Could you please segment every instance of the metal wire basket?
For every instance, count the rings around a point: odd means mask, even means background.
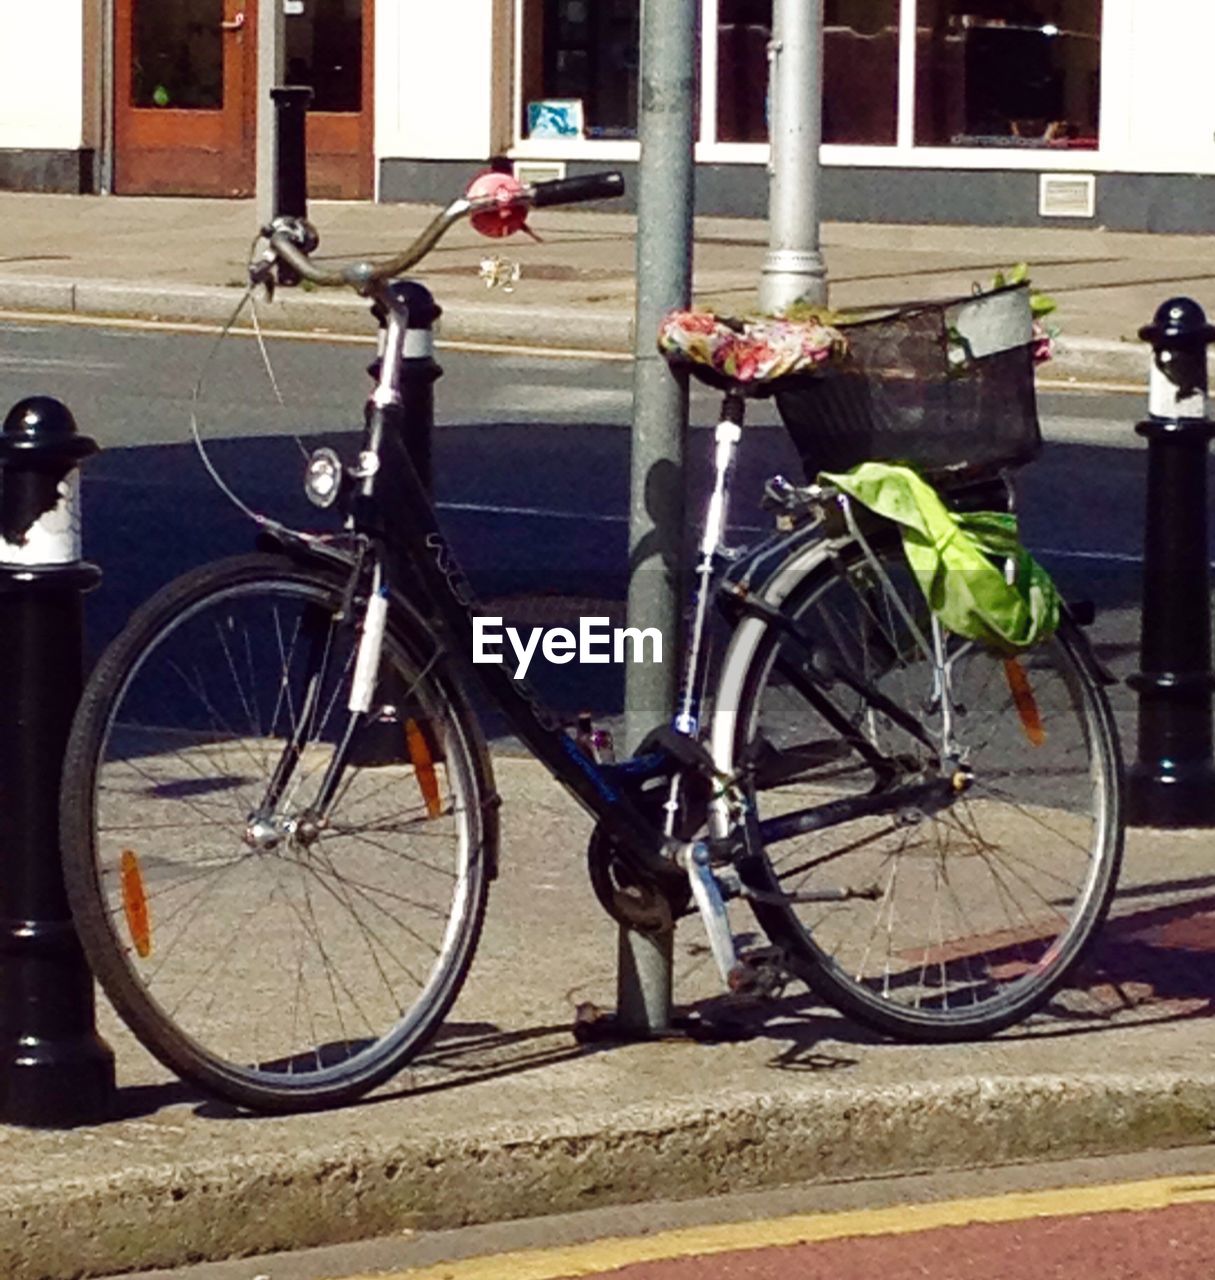
[[[850,345],[846,359],[813,375],[791,380],[774,394],[778,410],[800,454],[809,480],[822,471],[844,471],[867,459],[905,463],[942,483],[991,475],[1029,462],[1042,446],[1034,390],[1033,337],[1028,287],[1019,285],[967,297],[913,304],[841,327]]]

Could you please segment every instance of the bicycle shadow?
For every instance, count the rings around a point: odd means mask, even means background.
[[[619,1050],[642,1043],[661,1043],[682,1040],[712,1047],[766,1036],[791,1042],[766,1065],[788,1070],[819,1072],[856,1066],[856,1058],[818,1052],[814,1047],[830,1033],[830,1039],[878,1043],[878,1038],[835,1022],[827,1015],[804,1013],[791,1020],[788,1010],[782,1009],[779,1027],[772,1025],[772,1010],[745,1012],[734,1008],[724,1014],[711,999],[677,1010],[675,1031],[651,1038],[625,1037],[584,1040],[573,1018],[567,1023],[546,1024],[510,1030],[488,1022],[449,1022],[441,1028],[433,1044],[384,1087],[350,1105],[363,1107],[439,1095]],[[141,1115],[178,1101],[195,1101],[194,1114],[199,1118],[217,1120],[274,1119],[210,1097],[183,1086],[157,1086],[165,1091],[161,1102],[152,1088],[139,1092],[139,1100],[148,1103]],[[700,1025],[689,1034],[677,1029],[690,1021]]]
[[[1154,906],[1111,917],[1052,1008],[1057,1019],[1075,1024],[1039,1033],[1060,1036],[1086,1031],[1115,1030],[1124,1025],[1161,1025],[1208,1017],[1215,1011],[1215,892],[1185,902]],[[1212,878],[1198,877],[1167,888],[1211,886]],[[1125,897],[1152,892],[1151,885],[1128,891]]]
[[[379,1090],[346,1106],[376,1106],[409,1098],[421,1098],[546,1068],[602,1051],[602,1047],[576,1043],[571,1025],[554,1023],[510,1031],[488,1022],[448,1022],[441,1028],[430,1047]],[[197,1117],[209,1119],[273,1119],[213,1098],[203,1098],[193,1112]],[[568,1044],[559,1043],[563,1034],[568,1037]]]
[[[509,1030],[489,1021],[447,1022],[421,1056],[382,1089],[352,1105],[368,1106],[432,1096],[550,1068],[641,1043],[683,1040],[710,1050],[744,1042],[769,1042],[774,1048],[762,1065],[771,1070],[816,1075],[856,1067],[860,1060],[850,1049],[877,1048],[893,1042],[828,1010],[811,992],[805,991],[770,1002],[746,1002],[730,996],[713,996],[677,1008],[672,1033],[647,1039],[621,1035],[580,1035],[576,1019]],[[1210,1017],[1215,1008],[1215,891],[1186,902],[1152,906],[1112,918],[1064,989],[1032,1021],[999,1034],[998,1042],[1019,1043],[1101,1034],[1126,1028],[1173,1024]],[[180,1103],[194,1103],[194,1115],[208,1120],[268,1118],[205,1096],[189,1085],[177,1082],[120,1089],[115,1120],[134,1119]],[[1215,875],[1168,885],[1212,889]],[[1126,899],[1159,891],[1160,886],[1143,885],[1127,891]],[[988,957],[999,964],[1001,952],[996,948]]]

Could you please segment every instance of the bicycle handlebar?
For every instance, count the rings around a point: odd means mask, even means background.
[[[535,207],[577,203],[617,197],[624,193],[623,176],[616,170],[584,176],[555,180],[536,184],[531,187],[531,204]]]
[[[453,225],[466,216],[508,208],[550,207],[616,197],[624,192],[623,177],[618,171],[602,173],[540,183],[523,187],[516,195],[505,201],[499,196],[459,197],[433,218],[408,248],[389,260],[378,264],[362,261],[331,270],[323,270],[313,264],[303,244],[315,241],[315,235],[307,224],[297,220],[283,219],[274,224],[269,237],[270,252],[301,277],[319,286],[347,285],[363,292],[377,283],[400,275],[422,260]]]

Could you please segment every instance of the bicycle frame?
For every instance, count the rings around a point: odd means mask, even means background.
[[[386,288],[375,295],[387,310],[387,331],[377,385],[368,401],[361,484],[354,511],[355,528],[371,536],[381,548],[390,585],[402,590],[417,582],[431,610],[441,643],[470,672],[531,752],[608,831],[623,854],[652,876],[680,874],[694,863],[709,865],[710,841],[685,842],[665,833],[634,804],[624,783],[665,775],[675,763],[675,780],[694,764],[658,752],[608,765],[595,762],[566,731],[560,717],[544,705],[525,680],[516,679],[504,664],[473,665],[473,592],[439,527],[434,507],[414,465],[405,439],[408,424],[402,404],[399,362],[390,355],[401,348],[408,313]],[[717,478],[709,507],[698,566],[697,620],[684,690],[674,728],[689,744],[688,754],[709,769],[709,758],[688,731],[696,722],[704,668],[703,614],[711,589],[717,545],[724,528],[729,480],[741,427],[741,404],[727,399],[727,415],[718,430]],[[933,781],[821,805],[760,823],[759,834],[768,841],[910,806],[923,806],[948,790],[948,781]],[[719,805],[730,780],[718,777]]]
[[[693,849],[689,843],[666,836],[632,801],[621,783],[660,775],[668,762],[660,755],[644,756],[609,765],[596,763],[565,730],[562,719],[543,703],[526,681],[514,678],[504,663],[472,665],[474,599],[466,578],[439,527],[435,510],[406,446],[407,423],[400,390],[400,365],[391,353],[401,350],[408,313],[386,288],[375,295],[387,310],[387,330],[378,381],[367,405],[364,451],[375,459],[355,501],[355,526],[380,542],[390,585],[404,592],[413,581],[420,585],[442,644],[477,681],[527,747],[596,820],[604,823],[624,854],[630,854],[650,876],[684,875],[684,861]]]

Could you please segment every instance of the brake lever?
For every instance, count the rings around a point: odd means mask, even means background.
[[[260,257],[249,264],[248,273],[251,288],[255,288],[260,285],[265,289],[265,298],[268,304],[273,302],[277,282],[274,268],[277,258],[272,249],[267,248]]]

